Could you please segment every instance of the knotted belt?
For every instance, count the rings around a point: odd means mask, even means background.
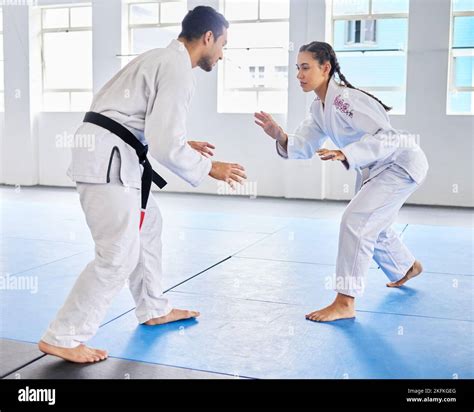
[[[147,158],[148,149],[148,145],[143,145],[133,133],[121,124],[110,118],[99,113],[93,112],[91,111],[86,113],[83,121],[97,125],[109,131],[117,136],[127,144],[133,148],[138,156],[139,162],[143,167],[143,172],[141,180],[141,203],[140,222],[139,229],[141,229],[144,220],[146,208],[151,189],[152,181],[161,189],[165,187],[167,183],[159,174],[154,171],[151,164]]]

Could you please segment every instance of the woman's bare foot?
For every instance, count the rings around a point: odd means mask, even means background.
[[[108,355],[106,351],[87,347],[83,344],[80,345],[74,348],[67,348],[51,345],[41,340],[38,344],[39,349],[44,353],[51,355],[56,356],[68,361],[76,363],[91,363],[96,362],[107,359]]]
[[[161,317],[153,318],[143,323],[150,326],[164,324],[180,320],[199,317],[200,313],[195,311],[176,309],[172,309],[170,313],[166,315]]]
[[[310,313],[311,314],[306,315],[306,319],[313,321],[322,322],[327,322],[336,320],[341,319],[351,318],[355,317],[354,298],[349,296],[338,293],[334,302],[330,305],[320,310],[315,311]]]
[[[403,278],[396,282],[393,282],[387,283],[387,287],[399,287],[406,283],[409,280],[417,276],[422,273],[423,269],[421,262],[417,261],[415,261],[412,267],[411,267]]]

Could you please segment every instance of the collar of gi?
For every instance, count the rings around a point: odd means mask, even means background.
[[[192,63],[191,58],[184,44],[180,41],[176,39],[173,39],[167,47],[178,51],[185,54],[187,56],[187,60],[189,63],[189,65],[192,69]]]
[[[338,91],[342,91],[340,90],[345,88],[339,84],[336,80],[334,75],[332,75],[328,84],[328,89],[326,95],[325,101],[326,105],[331,104],[332,104],[335,97]]]

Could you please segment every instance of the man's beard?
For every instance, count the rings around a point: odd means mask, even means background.
[[[208,56],[204,56],[198,61],[197,65],[203,70],[207,72],[211,72],[213,68],[212,58]]]

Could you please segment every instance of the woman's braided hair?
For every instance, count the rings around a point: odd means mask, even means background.
[[[340,66],[335,53],[332,47],[328,43],[315,41],[308,44],[301,46],[299,52],[308,52],[312,53],[314,59],[319,62],[320,66],[326,62],[329,62],[331,66],[330,77],[336,72],[341,82],[347,87],[353,89],[359,90],[374,99],[382,105],[387,112],[393,108],[386,105],[380,100],[376,97],[369,93],[363,90],[357,88],[352,85],[341,72]]]

